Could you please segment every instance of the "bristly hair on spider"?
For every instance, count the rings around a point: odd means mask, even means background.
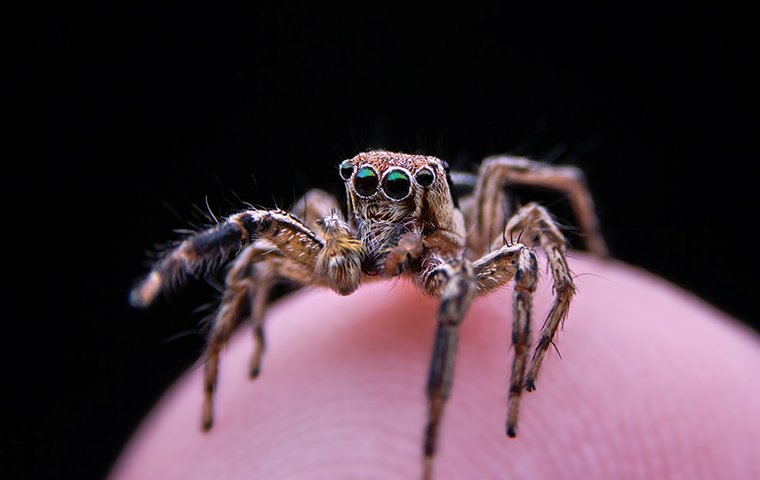
[[[435,157],[373,150],[340,162],[338,171],[347,191],[345,217],[334,197],[320,190],[311,190],[290,210],[249,208],[222,219],[209,229],[195,233],[165,253],[130,294],[131,305],[146,308],[163,292],[230,259],[221,302],[211,321],[204,357],[204,399],[201,424],[205,431],[213,425],[213,402],[221,351],[237,325],[250,320],[255,346],[249,365],[250,378],[260,375],[265,344],[264,319],[271,288],[282,279],[297,285],[326,287],[342,295],[350,295],[366,281],[404,276],[410,278],[423,293],[440,300],[426,391],[428,405],[423,444],[422,477],[430,479],[443,412],[451,388],[459,327],[472,300],[512,282],[512,343],[514,354],[509,385],[505,429],[507,437],[516,437],[519,408],[523,392],[535,390],[543,359],[567,313],[576,290],[566,257],[566,239],[546,208],[531,202],[509,211],[509,185],[523,185],[550,188],[568,196],[589,251],[604,258],[607,252],[584,176],[576,167],[550,165],[514,156],[492,156],[483,161],[476,174],[450,172],[446,162]],[[545,252],[555,298],[530,356],[530,338],[533,296],[540,275],[534,246],[521,243],[527,237]],[[457,199],[456,191],[466,193]]]

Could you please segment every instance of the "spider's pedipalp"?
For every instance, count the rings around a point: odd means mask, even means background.
[[[324,248],[318,253],[315,261],[314,272],[317,277],[325,280],[330,288],[341,295],[348,295],[352,293],[358,288],[361,275],[361,260],[364,249],[362,243],[354,237],[348,224],[341,219],[338,212],[334,211],[327,216],[321,219],[317,223],[318,228],[321,232],[325,242]]]
[[[388,251],[385,257],[383,268],[383,276],[388,277],[398,276],[410,267],[412,261],[420,257],[424,249],[421,235],[417,232],[407,232],[401,236],[394,247]]]

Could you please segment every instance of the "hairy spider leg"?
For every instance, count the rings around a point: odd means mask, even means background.
[[[153,266],[150,272],[130,293],[130,301],[133,306],[143,308],[149,306],[161,292],[178,286],[185,282],[189,276],[204,275],[252,242],[261,238],[267,239],[285,255],[306,268],[314,268],[317,254],[324,249],[325,243],[312,231],[291,214],[280,210],[248,210],[233,215],[218,225],[191,236],[169,251]]]
[[[533,353],[529,370],[525,379],[525,388],[529,391],[535,390],[535,385],[544,357],[553,341],[559,326],[563,323],[569,312],[569,307],[576,290],[566,256],[566,240],[547,210],[536,203],[529,203],[519,209],[509,220],[506,227],[506,235],[511,235],[515,232],[522,232],[524,238],[537,240],[547,255],[548,266],[553,279],[554,301],[542,327],[536,347]]]
[[[473,297],[486,293],[503,286],[514,278],[512,343],[515,351],[510,383],[506,432],[510,437],[515,435],[519,406],[528,358],[532,304],[532,297],[536,287],[538,275],[538,263],[534,252],[522,244],[506,245],[474,262],[459,258],[447,261],[433,259],[420,277],[422,286],[427,293],[442,298],[438,314],[439,322],[436,333],[427,387],[428,405],[428,415],[425,429],[423,479],[431,478],[433,459],[436,451],[438,435],[443,409],[450,392],[459,326]]]
[[[555,166],[519,157],[500,155],[486,158],[480,166],[468,210],[464,213],[470,217],[470,224],[476,226],[468,238],[468,245],[475,254],[482,254],[497,241],[502,231],[502,221],[510,215],[506,210],[506,198],[504,187],[509,184],[542,187],[561,192],[567,195],[583,236],[588,250],[600,257],[608,257],[608,250],[601,233],[592,198],[581,170],[572,166]]]
[[[530,330],[532,319],[532,300],[538,281],[538,262],[535,253],[525,245],[519,244],[505,245],[474,262],[474,268],[479,295],[486,294],[503,286],[514,278],[512,328],[512,345],[514,349],[514,356],[510,381],[507,411],[506,432],[508,436],[514,437],[516,433],[520,403],[531,341]]]
[[[278,269],[282,260],[281,254],[263,241],[259,241],[247,247],[240,253],[227,273],[222,301],[216,313],[208,336],[204,358],[204,396],[202,412],[202,429],[209,430],[213,423],[213,397],[217,381],[219,366],[219,354],[227,343],[235,327],[250,315],[253,328],[255,347],[252,357],[250,373],[252,377],[258,375],[259,366],[265,343],[263,331],[263,316],[270,289],[278,276],[284,276]]]
[[[265,310],[271,289],[278,280],[285,279],[298,286],[313,283],[313,273],[302,266],[289,261],[282,254],[275,245],[265,240],[259,240],[244,249],[234,261],[226,276],[223,298],[215,316],[208,338],[205,355],[204,382],[204,400],[202,412],[202,429],[209,430],[213,423],[213,398],[218,376],[220,351],[227,343],[234,328],[250,315],[255,346],[249,365],[249,378],[256,378],[260,372],[262,359],[266,344],[264,328]],[[311,190],[293,206],[293,212],[296,218],[312,219],[310,227],[318,229],[318,220],[328,216],[337,209],[337,201],[330,195],[320,190]]]
[[[186,239],[157,262],[146,278],[131,291],[130,300],[134,306],[144,307],[150,304],[161,291],[185,281],[189,275],[197,275],[237,253],[253,241],[264,241],[274,246],[288,265],[276,270],[285,277],[287,270],[313,272],[314,284],[330,287],[344,296],[358,289],[360,283],[362,246],[352,235],[349,228],[336,211],[316,221],[317,231],[311,230],[292,214],[278,210],[249,210],[235,214],[221,224]],[[241,313],[244,298],[253,299],[248,282],[236,286],[240,290],[230,292],[212,329],[207,347],[202,418],[202,428],[207,429],[213,424],[212,400],[218,369],[218,353],[227,341]],[[239,269],[246,265],[244,260]]]
[[[435,337],[426,392],[428,400],[428,412],[425,432],[423,478],[431,479],[433,458],[436,450],[439,428],[444,406],[449,396],[453,375],[454,363],[458,338],[458,328],[476,292],[472,263],[463,258],[456,258],[440,264],[424,276],[423,287],[430,293],[439,297],[441,301],[438,313],[438,324]],[[437,263],[442,261],[437,259]]]

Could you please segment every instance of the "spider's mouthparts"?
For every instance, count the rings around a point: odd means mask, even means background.
[[[362,259],[361,268],[362,272],[368,275],[374,276],[379,274],[378,259],[376,255],[367,255]]]

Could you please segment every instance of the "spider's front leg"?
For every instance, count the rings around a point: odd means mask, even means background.
[[[447,263],[436,257],[429,260],[432,265],[420,277],[421,285],[427,292],[441,299],[438,315],[438,324],[435,337],[426,392],[428,399],[428,413],[424,441],[424,466],[423,479],[429,479],[432,474],[432,464],[436,449],[439,428],[444,406],[449,396],[453,375],[453,370],[458,338],[458,328],[476,292],[476,288],[472,264],[464,258],[451,259]]]
[[[490,253],[474,262],[474,270],[479,294],[484,294],[503,286],[514,278],[512,326],[512,342],[514,354],[509,390],[506,426],[506,434],[511,437],[516,436],[517,423],[527,364],[531,338],[530,333],[532,314],[533,295],[537,287],[538,273],[538,262],[535,253],[529,248],[521,244],[510,244]]]
[[[206,348],[204,376],[204,398],[202,424],[204,430],[208,430],[213,422],[213,397],[218,375],[219,353],[227,342],[233,330],[245,317],[250,316],[255,347],[249,364],[249,376],[253,379],[259,375],[265,346],[264,312],[272,286],[280,279],[285,279],[296,285],[306,285],[319,283],[315,278],[320,271],[326,278],[340,277],[317,267],[313,270],[308,270],[301,265],[291,261],[278,250],[276,246],[266,240],[260,240],[245,248],[234,261],[226,276],[223,299],[213,321]],[[294,205],[293,211],[296,218],[312,219],[309,227],[320,233],[326,247],[318,257],[317,265],[328,259],[350,266],[341,255],[340,247],[335,255],[336,242],[351,238],[349,230],[340,228],[343,224],[337,214],[338,208],[335,198],[320,190],[311,190]],[[352,281],[339,278],[334,282],[336,291],[342,289]]]
[[[474,262],[461,258],[445,261],[433,257],[424,261],[430,264],[419,277],[421,286],[430,294],[442,298],[438,314],[439,323],[436,333],[427,387],[428,405],[428,415],[424,441],[424,478],[431,478],[433,456],[436,450],[439,427],[445,402],[448,398],[453,377],[453,369],[458,337],[458,328],[473,297],[497,289],[514,278],[512,343],[515,350],[510,383],[506,429],[507,436],[515,436],[520,400],[523,388],[530,344],[530,329],[532,309],[532,298],[536,287],[538,275],[538,263],[534,252],[523,244],[506,245]]]
[[[255,241],[263,238],[269,240],[285,254],[296,252],[309,252],[304,257],[293,256],[292,260],[305,268],[313,269],[315,255],[324,248],[324,243],[320,238],[297,219],[286,212],[278,210],[248,210],[233,215],[220,224],[191,236],[172,249],[165,253],[161,260],[155,263],[150,272],[130,293],[130,302],[134,307],[143,308],[153,303],[160,293],[176,287],[187,281],[188,277],[205,274],[224,261],[230,256],[235,255],[243,248]]]
[[[351,293],[358,288],[360,275],[360,259],[363,249],[360,241],[354,238],[349,228],[336,211],[317,222],[320,232],[315,232],[290,213],[279,210],[249,210],[232,215],[225,222],[190,237],[164,255],[162,259],[154,265],[150,273],[130,292],[130,303],[136,307],[148,307],[160,293],[186,281],[188,277],[204,273],[231,255],[237,254],[242,248],[259,239],[265,240],[275,246],[282,255],[298,267],[314,272],[318,282],[344,295]]]
[[[191,237],[169,252],[153,268],[147,277],[132,291],[130,299],[135,306],[146,306],[154,300],[158,293],[186,279],[188,275],[197,274],[246,247],[235,261],[227,276],[225,293],[219,310],[214,320],[207,344],[204,383],[203,429],[210,429],[213,419],[213,396],[218,370],[218,354],[227,342],[234,328],[247,313],[252,313],[257,347],[251,362],[251,375],[257,375],[264,344],[262,324],[264,308],[271,285],[278,278],[286,278],[301,284],[311,283],[329,287],[343,295],[351,293],[359,286],[362,248],[336,210],[315,222],[316,231],[312,230],[291,214],[277,210],[249,210],[234,215],[220,225]]]

